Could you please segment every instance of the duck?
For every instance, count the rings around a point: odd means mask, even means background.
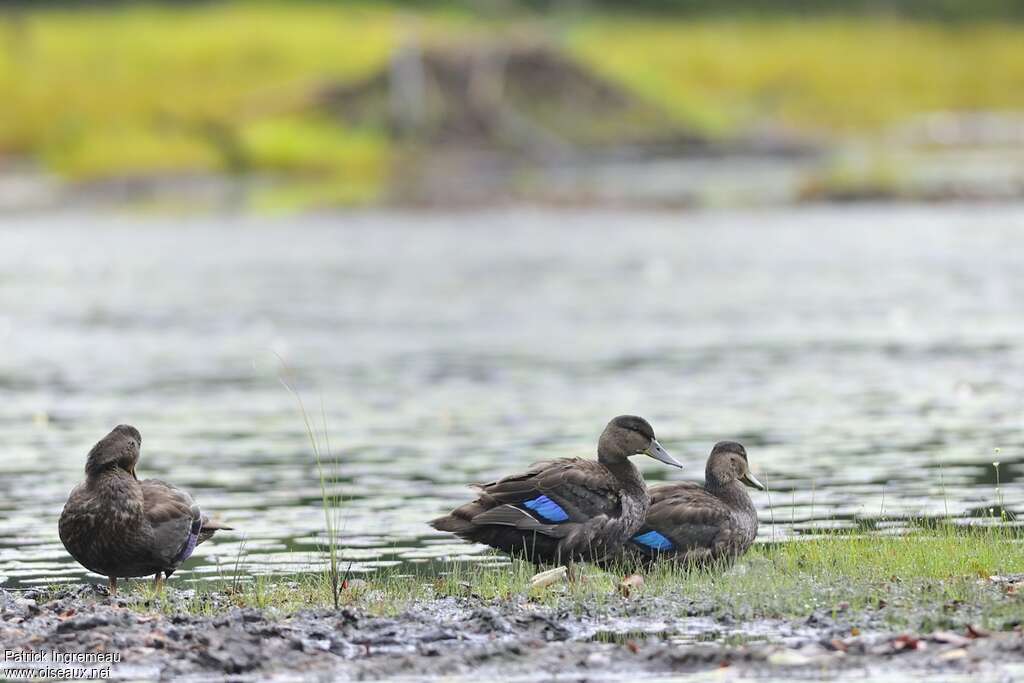
[[[142,441],[140,432],[132,425],[120,424],[95,444],[88,454],[85,467],[85,479],[72,490],[63,509],[58,526],[60,539],[71,556],[89,571],[108,577],[108,591],[111,596],[117,595],[117,579],[154,575],[153,590],[160,590],[162,577],[170,577],[194,551],[197,545],[208,540],[218,531],[233,529],[210,519],[188,493],[157,478],[139,480],[136,475]]]
[[[610,420],[598,439],[597,459],[567,458],[537,462],[524,472],[474,486],[479,493],[477,498],[430,522],[434,529],[451,533],[465,540],[491,546],[513,557],[529,560],[537,565],[593,561],[610,556],[635,534],[644,521],[649,503],[647,487],[640,472],[629,458],[634,455],[644,454],[673,467],[683,467],[659,443],[651,426],[645,419],[632,415],[620,415]]]
[[[708,566],[719,562],[727,566],[749,549],[756,537],[758,525],[757,511],[745,486],[761,490],[767,488],[750,472],[747,452],[741,444],[733,441],[721,441],[714,445],[706,464],[704,484],[693,482],[680,482],[654,486],[649,490],[651,502],[643,524],[624,546],[621,555],[644,566],[659,560],[670,560],[693,566]]]

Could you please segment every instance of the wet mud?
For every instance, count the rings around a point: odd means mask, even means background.
[[[144,596],[108,597],[102,587],[68,586],[53,593],[0,591],[0,639],[4,671],[0,679],[14,678],[11,668],[65,669],[76,666],[95,669],[91,676],[122,680],[188,679],[285,680],[316,678],[339,680],[440,679],[453,680],[538,680],[555,675],[570,680],[618,680],[695,677],[724,670],[733,678],[819,678],[885,680],[940,674],[948,681],[970,676],[1009,679],[1024,669],[1024,635],[1018,630],[993,633],[974,628],[913,634],[891,632],[859,613],[856,628],[843,611],[790,620],[738,620],[708,603],[672,604],[672,613],[689,615],[663,620],[656,615],[670,611],[663,598],[640,596],[592,611],[584,604],[568,612],[541,606],[524,597],[502,602],[470,598],[446,598],[422,602],[395,616],[381,617],[356,609],[300,611],[290,615],[249,608],[232,608],[224,595],[210,594],[212,617],[175,612],[174,606],[193,599],[189,590],[167,589],[171,608],[160,612],[147,608]]]

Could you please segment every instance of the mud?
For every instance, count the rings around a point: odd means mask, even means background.
[[[185,679],[286,680],[322,677],[336,680],[427,679],[468,679],[535,680],[556,674],[570,680],[620,680],[675,677],[727,669],[733,677],[889,679],[939,673],[948,679],[970,676],[1009,678],[1024,668],[1024,638],[1019,630],[991,633],[974,628],[918,634],[888,632],[871,615],[858,614],[856,629],[843,610],[796,620],[738,620],[701,601],[671,605],[672,613],[689,615],[665,620],[656,615],[669,611],[662,598],[642,596],[601,607],[601,615],[583,605],[567,613],[536,605],[524,597],[505,603],[474,598],[447,598],[421,603],[395,617],[379,617],[357,610],[309,610],[286,615],[263,610],[231,608],[224,596],[212,593],[210,609],[224,611],[214,616],[148,611],[143,596],[108,598],[102,588],[76,585],[51,594],[33,590],[19,593],[0,591],[0,641],[3,645],[3,678],[12,677],[10,668],[61,669],[79,665],[105,671],[112,680]],[[69,653],[102,653],[118,660],[78,664],[68,664]],[[188,590],[167,589],[171,604],[184,604],[193,597]]]

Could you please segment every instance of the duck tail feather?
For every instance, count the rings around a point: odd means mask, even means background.
[[[458,517],[453,514],[448,514],[434,519],[429,522],[430,526],[439,531],[448,532],[458,534],[466,531],[473,526],[472,521]]]
[[[485,510],[488,506],[481,504],[481,499],[467,503],[455,509],[450,513],[432,520],[429,525],[438,530],[458,534],[464,533],[476,527],[472,519]]]
[[[232,531],[235,529],[218,521],[206,518],[203,519],[198,538],[198,543],[202,543],[208,540],[218,531]]]

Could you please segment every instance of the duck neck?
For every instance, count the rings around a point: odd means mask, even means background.
[[[622,483],[624,488],[642,490],[646,491],[645,483],[639,471],[633,463],[627,457],[615,456],[610,456],[599,451],[598,456],[598,461],[603,465]]]
[[[709,477],[706,481],[705,487],[711,494],[727,503],[734,509],[741,509],[747,512],[756,512],[752,500],[746,490],[745,486],[737,480],[733,480],[722,483],[713,478]]]

